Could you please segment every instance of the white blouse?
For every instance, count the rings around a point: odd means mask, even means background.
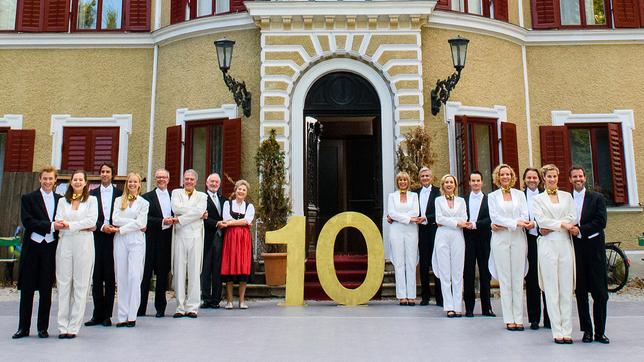
[[[63,221],[69,224],[69,228],[60,231],[61,236],[77,234],[89,228],[95,227],[98,216],[98,203],[95,196],[90,196],[85,202],[81,202],[77,210],[72,210],[72,204],[64,198],[61,198],[58,204],[55,219],[57,221]]]
[[[388,216],[392,218],[395,221],[405,224],[409,224],[411,220],[411,217],[418,217],[420,212],[419,205],[418,194],[414,192],[407,192],[407,200],[405,204],[400,201],[400,191],[396,191],[389,194],[387,207]]]
[[[453,208],[449,208],[447,199],[443,196],[435,198],[435,207],[436,223],[440,225],[456,229],[459,221],[467,221],[467,209],[465,201],[462,197],[455,197]]]
[[[253,204],[249,203],[246,209],[246,200],[239,204],[236,200],[232,200],[232,211],[238,213],[245,214],[244,219],[247,223],[250,226],[254,218],[255,210]],[[223,221],[229,221],[234,219],[231,215],[231,200],[226,200],[224,204],[223,213]]]
[[[147,225],[147,217],[149,209],[149,202],[139,196],[133,201],[131,205],[127,205],[126,209],[122,210],[121,209],[122,196],[115,199],[113,215],[113,224],[119,228],[119,234],[125,234],[140,231]]]
[[[515,231],[517,228],[517,222],[520,220],[529,220],[529,213],[525,193],[511,187],[510,192],[512,200],[506,202],[503,198],[503,191],[498,189],[488,195],[488,206],[490,215],[491,223],[494,224],[506,227],[509,231]],[[509,205],[511,202],[511,208]]]

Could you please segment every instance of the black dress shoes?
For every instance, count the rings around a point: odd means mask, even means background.
[[[531,322],[530,325],[530,329],[533,330],[538,330],[539,328],[539,323],[537,322]]]
[[[127,327],[131,328],[136,326],[136,321],[130,321],[126,322]]]
[[[591,343],[593,341],[592,334],[591,332],[584,332],[582,340],[583,343]]]
[[[181,318],[185,316],[185,314],[178,312],[174,314],[173,317],[174,318]]]
[[[485,311],[481,314],[484,316],[491,317],[496,317],[496,314],[491,310],[487,310],[489,311]]]
[[[38,337],[41,338],[48,338],[49,336],[48,332],[45,330],[40,330],[42,331],[38,331]]]
[[[195,318],[199,317],[196,315],[198,314],[194,312],[190,312],[186,314],[187,317],[191,318]]]
[[[83,324],[86,326],[95,326],[101,324],[101,322],[93,318]]]
[[[12,339],[17,339],[29,336],[29,330],[19,329],[12,337]]]
[[[556,339],[555,337],[554,342],[557,344],[563,344],[565,343],[564,339]]]
[[[214,309],[219,309],[220,307],[220,306],[219,302],[214,302],[216,303],[211,303],[210,307]]]
[[[164,312],[157,312],[155,315],[156,318],[163,318],[165,316]]]
[[[602,336],[595,335],[595,341],[604,344],[609,344],[610,342],[609,338],[605,335],[600,335]]]
[[[76,334],[67,334],[66,337],[68,339],[72,339],[76,338]]]
[[[112,323],[110,318],[108,318],[104,320],[101,323],[101,325],[105,327],[109,327],[112,326]]]
[[[429,305],[429,301],[425,299],[422,299],[420,303],[421,306],[425,306]]]
[[[72,339],[76,338],[76,334],[61,334],[57,337],[60,339]]]
[[[118,322],[117,324],[116,322],[116,327],[119,328],[126,327],[128,323],[129,322]]]
[[[474,317],[473,311],[466,311],[465,316],[466,317]]]
[[[67,334],[59,334],[58,337],[60,339],[65,339],[67,338]]]

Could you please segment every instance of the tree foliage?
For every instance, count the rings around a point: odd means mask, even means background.
[[[285,194],[284,188],[285,182],[285,155],[276,139],[275,129],[272,129],[268,138],[262,142],[256,153],[255,159],[259,177],[259,205],[257,208],[257,216],[261,221],[258,225],[259,238],[262,242],[265,252],[278,252],[283,251],[284,245],[267,245],[263,243],[266,231],[270,231],[279,229],[285,225],[290,211],[290,200]]]
[[[404,140],[400,143],[396,152],[397,160],[396,168],[397,172],[404,171],[410,174],[411,182],[411,188],[416,188],[420,187],[420,183],[418,175],[420,169],[424,166],[431,168],[435,161],[436,156],[431,149],[432,137],[427,133],[425,129],[420,126],[404,134]]]

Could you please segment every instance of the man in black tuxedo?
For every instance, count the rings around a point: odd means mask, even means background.
[[[528,247],[528,262],[529,266],[525,281],[527,309],[531,330],[538,330],[541,317],[541,304],[543,299],[543,323],[545,328],[550,328],[550,323],[546,307],[545,295],[541,290],[538,279],[538,259],[537,240],[539,235],[537,227],[525,231],[526,232]],[[525,184],[524,192],[526,196],[530,222],[535,220],[533,209],[533,198],[543,191],[540,171],[535,168],[526,168],[523,174],[524,186]]]
[[[482,175],[479,171],[473,171],[469,177],[470,194],[465,197],[467,211],[468,217],[468,221],[472,223],[472,227],[463,230],[465,241],[465,254],[463,278],[463,296],[466,309],[465,317],[474,317],[473,311],[475,304],[475,283],[476,265],[478,262],[480,290],[481,309],[484,316],[495,316],[492,310],[490,300],[490,283],[491,277],[488,266],[488,262],[490,253],[491,225],[487,197],[482,191],[483,182]]]
[[[92,281],[92,294],[94,306],[93,317],[84,325],[89,326],[101,325],[111,327],[111,318],[113,310],[115,291],[115,277],[113,251],[114,232],[118,229],[111,225],[115,199],[122,195],[122,191],[115,187],[112,182],[116,167],[110,162],[104,162],[100,167],[101,186],[89,192],[91,196],[96,196],[98,203],[98,216],[94,233],[95,259]]]
[[[20,291],[19,328],[12,338],[16,339],[28,336],[30,328],[34,294],[37,289],[39,295],[39,303],[37,325],[39,338],[47,338],[51,303],[52,286],[55,280],[55,256],[57,244],[58,231],[63,227],[62,223],[53,222],[60,196],[53,191],[57,178],[57,171],[53,166],[42,168],[39,177],[41,188],[21,197],[21,221],[25,229],[22,245],[22,253],[20,258],[18,287]]]
[[[432,186],[433,175],[430,169],[423,166],[419,172],[419,177],[421,184],[421,188],[413,191],[419,194],[420,215],[424,217],[423,221],[418,225],[419,241],[419,256],[421,288],[421,300],[420,305],[428,305],[432,293],[429,286],[430,277],[429,273],[434,245],[435,237],[437,226],[435,218],[435,199],[441,194],[437,187]],[[434,274],[434,292],[437,305],[442,306],[442,295],[440,285],[440,281]]]
[[[607,212],[603,195],[585,189],[586,178],[584,168],[574,165],[569,172],[570,181],[574,187],[573,196],[577,209],[578,223],[571,231],[575,252],[576,274],[576,297],[581,329],[584,333],[582,341],[586,343],[593,342],[593,323],[594,321],[594,340],[608,345],[609,341],[605,334],[608,295],[607,284],[607,265],[605,247],[605,236],[604,232],[607,222]],[[590,318],[588,295],[589,291],[593,297],[593,322]]]
[[[146,251],[144,271],[141,287],[141,301],[137,315],[144,316],[146,312],[151,280],[153,272],[156,276],[155,299],[156,318],[164,317],[167,304],[166,296],[171,262],[172,222],[171,195],[167,188],[170,176],[168,170],[160,169],[155,172],[156,189],[142,195],[142,197],[150,203],[146,233]]]
[[[223,199],[219,193],[221,181],[220,176],[216,173],[209,175],[206,181],[208,199],[207,202],[206,218],[204,220],[205,231],[204,236],[204,247],[203,262],[201,276],[201,297],[202,301],[201,308],[219,308],[222,291],[221,267],[223,244],[223,230],[220,226],[223,219]]]

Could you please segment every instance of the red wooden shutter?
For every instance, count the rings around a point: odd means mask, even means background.
[[[100,167],[103,162],[111,162],[115,165],[115,169],[118,170],[119,131],[120,131],[119,127],[105,127],[103,128],[96,128],[92,129],[91,139],[93,152],[89,167],[88,172],[96,174],[100,174]]]
[[[644,27],[644,0],[639,0],[640,19],[640,26],[643,27]]]
[[[34,149],[35,141],[35,130],[31,129],[24,130],[9,130],[7,134],[7,141],[5,149],[4,172],[32,172],[33,168]]]
[[[531,4],[532,12],[532,29],[546,29],[557,28],[559,25],[559,10],[558,6],[559,2],[555,0],[532,0]]]
[[[230,0],[230,11],[231,13],[238,12],[242,12],[246,11],[246,9],[243,2],[245,1],[243,0]]]
[[[71,172],[81,169],[90,172],[92,171],[87,168],[91,165],[86,159],[91,159],[91,132],[86,128],[65,127],[63,130],[63,143],[61,169],[62,173]]]
[[[170,190],[180,187],[180,182],[182,178],[181,161],[182,137],[182,128],[179,124],[178,126],[172,126],[167,128],[166,133],[165,169],[169,171],[170,177],[168,188]]]
[[[44,17],[44,31],[49,32],[67,32],[69,25],[70,0],[46,0],[45,2]]]
[[[506,122],[501,122],[501,138],[503,158],[503,163],[510,165],[514,170],[516,175],[520,175],[518,151],[518,147],[516,125],[512,123]]]
[[[438,0],[435,7],[436,10],[450,10],[450,1],[448,0]]]
[[[622,134],[621,124],[617,123],[608,123],[609,151],[611,167],[613,190],[613,198],[615,203],[620,204],[624,204],[628,202],[627,178],[626,173],[624,155],[624,150]]]
[[[636,28],[640,26],[640,21],[638,5],[638,0],[613,0],[613,9],[614,23],[616,28]]]
[[[130,31],[150,31],[150,0],[126,0],[125,13],[125,30]]]
[[[23,32],[37,32],[42,30],[42,15],[44,8],[44,4],[39,0],[19,0],[17,11],[17,15],[16,30]]]
[[[241,176],[241,118],[225,120],[224,119],[222,136],[223,140],[222,155],[222,183],[223,195],[226,197],[234,191],[234,185],[227,179],[230,178],[235,182],[239,180]]]
[[[568,130],[566,126],[540,126],[540,138],[541,160],[542,166],[548,164],[555,164],[560,171],[558,187],[564,190],[571,191],[572,187],[568,179],[568,172],[572,164]]]
[[[504,21],[508,22],[508,0],[493,0],[494,8],[494,18],[498,20]]]
[[[185,21],[185,11],[188,0],[171,0],[171,24],[179,23]]]

